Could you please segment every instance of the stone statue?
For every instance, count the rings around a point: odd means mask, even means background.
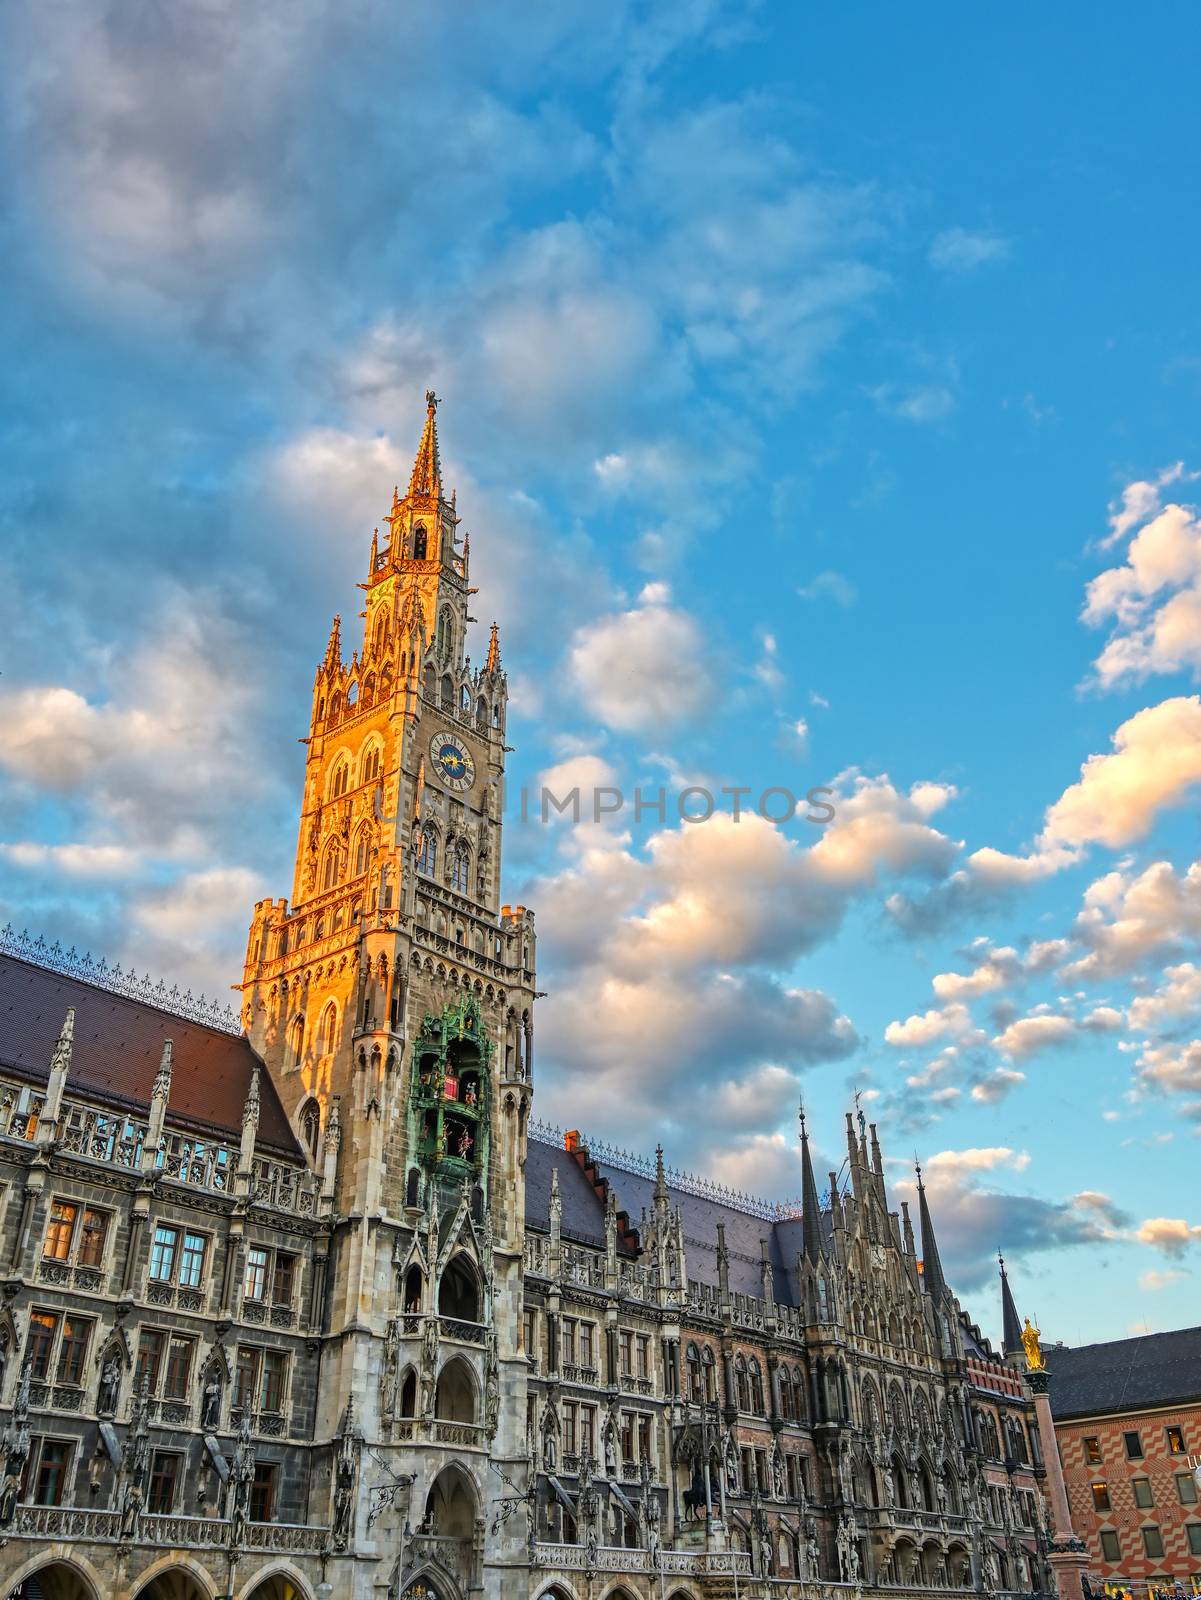
[[[123,1499],[120,1526],[120,1536],[123,1541],[132,1542],[136,1534],[142,1507],[142,1489],[140,1483],[134,1482],[127,1486]]]
[[[772,1466],[773,1480],[773,1492],[776,1499],[781,1500],[785,1499],[785,1468],[783,1456],[777,1444],[773,1450]]]
[[[114,1414],[117,1406],[120,1378],[120,1364],[116,1354],[111,1354],[104,1363],[98,1388],[97,1409],[99,1415],[110,1416]]]
[[[811,1526],[808,1532],[806,1547],[807,1578],[811,1582],[817,1581],[820,1575],[820,1554],[818,1542],[814,1528]]]
[[[840,1581],[845,1582],[851,1581],[849,1575],[849,1559],[850,1537],[848,1525],[845,1516],[839,1518],[836,1536],[836,1550]]]
[[[617,1476],[616,1443],[616,1431],[611,1418],[606,1424],[604,1436],[604,1454],[606,1474],[611,1480]]]
[[[937,1480],[936,1489],[937,1501],[940,1514],[944,1516],[947,1514],[949,1498],[948,1487],[945,1478],[941,1477]]]
[[[244,1412],[241,1419],[230,1476],[230,1491],[232,1495],[232,1541],[235,1545],[241,1542],[244,1526],[249,1517],[250,1501],[255,1472],[255,1452],[251,1439],[249,1414]]]
[[[216,1371],[211,1371],[205,1382],[202,1393],[201,1416],[201,1427],[210,1430],[215,1430],[219,1424],[221,1391],[221,1384]]]
[[[1033,1371],[1044,1370],[1045,1366],[1040,1344],[1040,1330],[1031,1324],[1030,1320],[1027,1316],[1021,1336],[1026,1358],[1027,1369]]]

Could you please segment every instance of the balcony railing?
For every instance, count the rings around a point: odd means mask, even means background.
[[[54,1507],[23,1504],[16,1507],[8,1532],[11,1537],[40,1538],[81,1543],[115,1543],[119,1541],[161,1548],[203,1548],[229,1544],[233,1524],[224,1519],[181,1515],[142,1514],[132,1535],[121,1536],[121,1514],[114,1510],[64,1506]],[[242,1544],[245,1548],[281,1553],[319,1554],[329,1541],[329,1529],[325,1526],[251,1522],[243,1525]]]

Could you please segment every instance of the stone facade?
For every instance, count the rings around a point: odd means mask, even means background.
[[[737,1594],[820,1600],[848,1591],[1044,1590],[1040,1456],[1027,1387],[961,1314],[943,1275],[923,1190],[916,1238],[905,1206],[891,1210],[875,1131],[847,1117],[847,1158],[820,1200],[804,1136],[802,1206],[772,1208],[531,1124],[536,948],[533,912],[499,902],[507,688],[495,626],[481,666],[468,658],[469,546],[442,483],[433,395],[412,476],[370,547],[361,638],[346,661],[337,619],[314,681],[292,895],[253,908],[236,1039],[204,1016],[181,1023],[168,997],[122,987],[90,964],[14,951],[11,1017],[86,1015],[87,1028],[57,1043],[20,1024],[0,1051],[0,1246],[6,1270],[0,1326],[0,1594],[56,1600],[297,1600],[530,1600],[703,1600]]]

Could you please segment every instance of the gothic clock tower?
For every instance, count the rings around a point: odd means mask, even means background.
[[[499,904],[507,684],[495,624],[479,667],[468,656],[469,540],[460,536],[455,496],[443,494],[435,395],[428,393],[425,426],[405,496],[395,490],[384,536],[373,535],[365,583],[362,639],[346,662],[337,617],[313,687],[292,897],[258,903],[250,930],[243,984],[243,1019],[334,1207],[327,1273],[327,1339],[317,1406],[317,1438],[344,1433],[350,1396],[355,1428],[399,1477],[417,1471],[405,1515],[417,1526],[451,1463],[475,1485],[475,1519],[492,1491],[487,1456],[520,1473],[525,1460],[525,1373],[520,1312],[526,1131],[530,1102],[535,953],[533,913]],[[398,1532],[385,1513],[367,1530],[361,1512],[354,1548],[384,1556]],[[487,1564],[519,1560],[500,1543]]]

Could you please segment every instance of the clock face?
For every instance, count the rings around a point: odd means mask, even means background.
[[[468,789],[475,780],[475,768],[473,758],[467,747],[454,733],[441,732],[434,735],[430,744],[430,758],[439,777],[446,787],[460,793]]]

